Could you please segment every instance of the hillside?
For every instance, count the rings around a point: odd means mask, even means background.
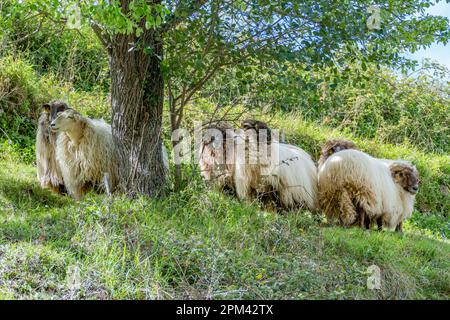
[[[448,184],[449,157],[355,138],[362,148],[378,156],[402,157],[414,161],[423,175],[423,189],[419,192],[416,211],[413,218],[405,224],[405,235],[330,226],[324,217],[304,211],[279,213],[264,211],[260,205],[242,203],[233,197],[204,187],[197,172],[186,188],[159,199],[142,198],[131,200],[118,195],[111,198],[91,193],[79,204],[66,197],[57,196],[39,187],[34,166],[21,160],[21,155],[5,142],[0,159],[0,278],[0,298],[13,298],[164,299],[171,298],[320,299],[414,299],[429,298],[448,299],[450,291],[450,257],[448,201],[440,192],[440,178]],[[345,135],[304,121],[292,114],[271,117],[271,124],[285,128],[288,140],[301,146],[316,156],[319,144],[328,137]],[[367,289],[368,268],[371,264],[381,268],[381,290]]]
[[[404,234],[332,226],[322,215],[305,211],[275,212],[267,210],[259,203],[245,203],[228,194],[207,188],[201,179],[196,165],[183,165],[183,178],[179,190],[174,190],[174,163],[166,195],[158,198],[140,197],[132,200],[116,193],[112,198],[91,192],[80,202],[43,190],[38,184],[35,165],[35,139],[37,118],[41,104],[56,99],[63,99],[84,115],[111,121],[110,83],[107,56],[94,33],[85,27],[80,33],[62,32],[60,37],[54,37],[54,30],[46,23],[38,33],[19,16],[20,24],[7,20],[11,39],[25,39],[17,48],[14,42],[0,53],[0,299],[172,299],[176,298],[313,299],[450,299],[450,144],[448,124],[450,120],[450,86],[442,80],[440,67],[414,77],[400,77],[387,68],[350,59],[343,63],[342,72],[322,66],[312,70],[307,63],[276,62],[256,63],[246,67],[232,65],[206,83],[186,106],[180,127],[192,130],[195,123],[213,117],[219,119],[227,115],[236,125],[248,116],[266,121],[270,127],[284,131],[287,142],[300,146],[317,160],[321,146],[326,140],[339,137],[354,140],[363,151],[377,157],[409,160],[419,169],[421,182],[413,216],[404,225]],[[163,142],[172,151],[169,98],[165,97],[163,119]],[[175,80],[204,67],[201,63],[191,67],[172,57],[175,68]],[[381,289],[368,289],[367,282],[371,278],[373,265],[381,270]]]

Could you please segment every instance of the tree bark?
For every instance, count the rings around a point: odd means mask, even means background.
[[[165,169],[163,163],[161,148],[161,132],[164,90],[164,82],[160,63],[163,56],[163,50],[162,41],[156,30],[149,30],[144,35],[138,38],[134,35],[128,35],[120,34],[113,36],[111,43],[110,59],[111,79],[112,127],[113,138],[118,154],[120,165],[121,187],[131,196],[138,194],[154,195],[160,192],[165,182]]]

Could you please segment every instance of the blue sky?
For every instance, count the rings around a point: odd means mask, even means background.
[[[408,57],[411,57],[420,62],[423,58],[429,58],[436,61],[450,69],[450,42],[446,45],[440,44],[433,44],[430,48],[424,49],[418,51],[413,54],[409,54]],[[429,14],[445,16],[450,18],[450,3],[441,0],[438,4],[428,9]]]

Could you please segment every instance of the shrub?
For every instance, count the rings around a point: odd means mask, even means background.
[[[34,149],[37,119],[38,119],[41,105],[46,102],[57,99],[65,100],[72,106],[84,114],[97,118],[109,118],[109,108],[106,94],[101,91],[94,93],[73,90],[72,83],[61,83],[54,75],[50,74],[40,77],[33,69],[32,65],[22,58],[15,58],[11,56],[7,56],[0,59],[0,141],[7,141],[12,148],[22,154],[22,159],[28,163],[34,160]]]
[[[35,123],[38,116],[39,106],[45,101],[50,98],[43,89],[39,80],[31,65],[20,59],[14,59],[11,57],[5,57],[0,59],[0,126],[2,129],[2,135],[13,142],[23,145],[27,145],[31,144],[34,136],[33,133],[35,129]]]
[[[450,133],[448,125],[450,121],[450,86],[448,82],[449,71],[440,65],[427,64],[413,76],[402,77],[384,67],[379,69],[374,65],[367,65],[364,70],[358,63],[349,63],[338,71],[334,68],[320,67],[311,70],[309,66],[287,64],[276,64],[254,70],[245,75],[245,79],[241,80],[230,71],[221,75],[209,85],[208,90],[219,93],[212,96],[212,101],[219,105],[232,106],[241,101],[249,108],[263,109],[272,112],[279,110],[300,112],[304,119],[337,128],[361,138],[375,139],[379,141],[393,144],[410,143],[423,150],[439,153],[448,153],[450,149],[449,137]]]
[[[92,91],[98,89],[102,91],[107,91],[109,87],[108,56],[98,39],[88,25],[78,30],[73,30],[56,25],[49,19],[43,19],[30,20],[26,13],[16,8],[14,1],[7,0],[2,2],[2,9],[0,13],[0,27],[3,31],[0,36],[0,57],[5,53],[9,55],[19,53],[33,64],[36,71],[41,75],[49,73],[54,74],[61,82],[71,82],[76,90]],[[37,32],[36,23],[40,23]]]

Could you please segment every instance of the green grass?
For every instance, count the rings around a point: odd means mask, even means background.
[[[34,146],[0,141],[0,299],[48,298],[131,299],[213,298],[278,299],[450,299],[450,227],[449,214],[450,160],[448,154],[425,152],[407,143],[395,145],[359,138],[349,132],[335,130],[303,120],[300,114],[255,115],[268,122],[271,127],[285,129],[287,141],[302,147],[317,160],[321,144],[328,139],[338,137],[352,139],[365,151],[377,157],[409,159],[419,168],[422,182],[413,217],[404,224],[404,234],[339,228],[328,225],[324,217],[303,211],[284,213],[266,212],[259,205],[243,203],[230,196],[205,188],[198,173],[185,175],[194,177],[181,191],[172,193],[161,199],[142,198],[131,200],[118,195],[111,199],[101,195],[89,194],[80,203],[39,188],[33,163]],[[73,93],[71,102],[86,115],[108,117],[107,106],[102,97]],[[367,289],[368,269],[373,264],[381,269],[381,290]]]
[[[328,226],[323,217],[302,211],[282,214],[262,211],[258,204],[245,204],[230,196],[204,188],[200,181],[194,179],[190,187],[161,199],[140,198],[132,200],[117,195],[112,199],[100,195],[90,194],[78,204],[67,197],[56,196],[38,186],[34,168],[11,158],[0,160],[0,298],[7,299],[39,298],[138,299],[205,298],[285,299],[408,299],[427,298],[448,299],[450,292],[450,243],[433,233],[425,234],[418,232],[412,223],[407,223],[404,236],[393,233],[340,228]],[[367,290],[367,267],[377,265],[381,270],[381,290]]]
[[[196,171],[191,175],[192,167],[186,166],[185,176],[193,176],[180,191],[171,193],[161,199],[142,198],[131,200],[118,195],[111,198],[90,193],[80,203],[39,188],[33,163],[36,122],[40,104],[62,98],[84,115],[110,120],[110,103],[107,93],[102,91],[109,81],[104,75],[104,59],[84,59],[96,51],[95,43],[82,52],[83,71],[74,69],[75,83],[65,83],[53,73],[59,69],[38,74],[35,61],[53,59],[54,53],[34,61],[33,56],[0,57],[0,212],[0,299],[108,299],[236,298],[255,299],[393,299],[450,299],[450,158],[448,154],[448,96],[436,95],[430,80],[421,77],[397,81],[392,89],[383,78],[369,76],[370,80],[356,81],[353,72],[349,79],[339,79],[340,86],[325,97],[316,85],[317,75],[310,75],[309,86],[296,91],[290,107],[303,113],[272,113],[262,115],[255,109],[253,116],[268,121],[271,127],[285,130],[287,141],[303,148],[317,161],[321,144],[328,139],[340,137],[354,140],[361,149],[377,157],[410,160],[418,167],[422,180],[414,214],[404,225],[404,235],[329,226],[324,217],[303,211],[284,213],[266,212],[257,204],[243,203],[230,196],[205,188]],[[184,127],[191,128],[195,121],[209,119],[215,108],[208,99],[197,99],[185,111]],[[381,269],[381,290],[367,289],[368,269],[373,264]],[[170,146],[169,114],[164,112],[165,144]],[[238,114],[251,106],[233,105],[233,113]],[[277,99],[278,92],[269,92],[270,100]],[[217,118],[228,111],[226,106],[216,114]],[[305,70],[300,70],[303,78],[308,77]],[[442,85],[442,92],[448,92],[448,86]],[[57,45],[49,53],[60,49]]]

